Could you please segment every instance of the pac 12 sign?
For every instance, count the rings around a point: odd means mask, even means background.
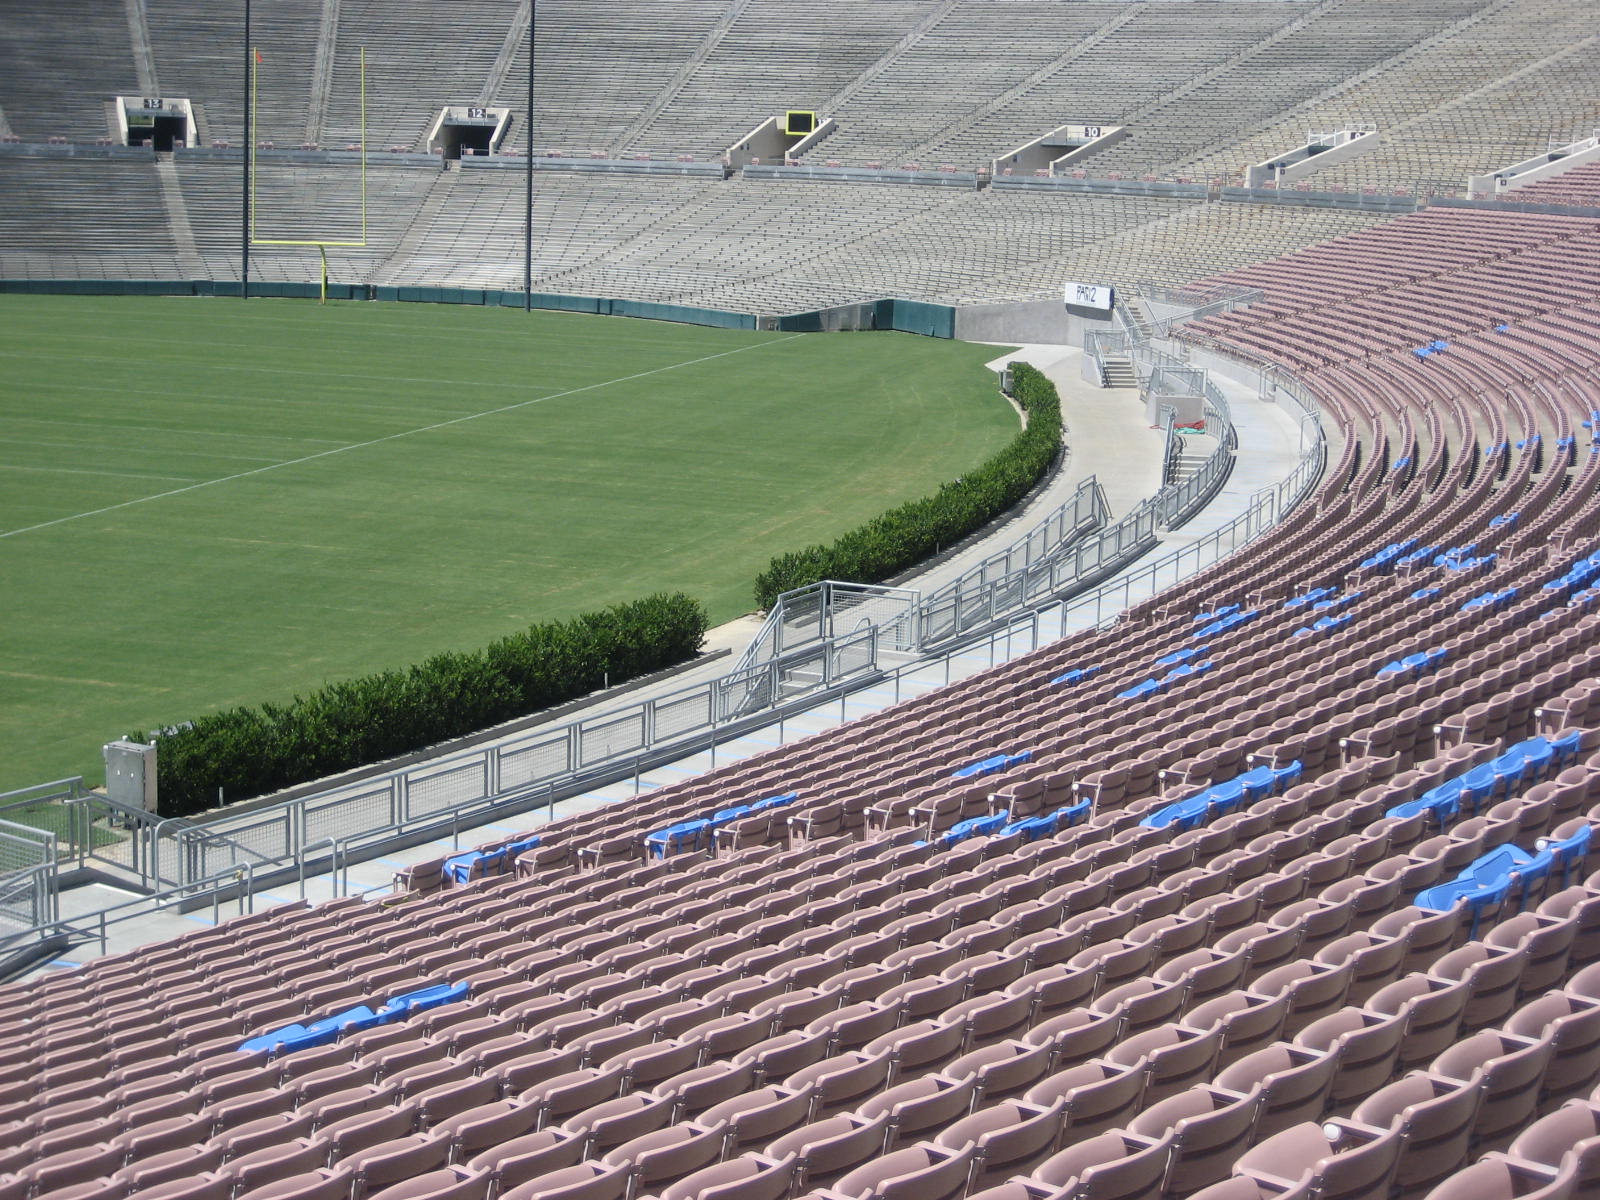
[[[1113,289],[1108,286],[1095,285],[1069,281],[1064,286],[1064,301],[1068,306],[1090,308],[1108,311],[1113,307]]]

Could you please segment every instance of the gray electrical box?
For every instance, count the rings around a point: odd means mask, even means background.
[[[128,807],[154,813],[157,807],[157,753],[155,745],[122,740],[107,743],[102,747],[105,764],[107,797],[112,801]]]

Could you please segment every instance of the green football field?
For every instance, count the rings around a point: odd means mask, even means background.
[[[329,680],[406,664],[443,649],[470,648],[529,624],[669,589],[699,596],[717,623],[752,608],[751,582],[773,554],[826,539],[975,465],[1013,437],[1017,422],[982,366],[995,349],[897,334],[796,335],[724,331],[634,320],[437,305],[0,295],[0,791],[79,773],[99,783],[103,741],[239,703],[283,700]]]

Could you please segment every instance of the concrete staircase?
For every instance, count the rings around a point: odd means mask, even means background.
[[[1137,374],[1131,360],[1120,358],[1106,358],[1101,361],[1101,386],[1107,388],[1137,389],[1138,384]]]

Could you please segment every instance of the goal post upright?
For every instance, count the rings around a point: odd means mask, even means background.
[[[300,239],[263,239],[255,237],[258,177],[256,162],[256,142],[251,139],[246,156],[247,197],[245,207],[245,254],[248,262],[248,246],[300,246],[317,248],[320,260],[320,279],[319,302],[326,304],[328,277],[326,253],[327,248],[366,248],[369,242],[368,218],[366,67],[365,50],[363,45],[359,50],[360,137],[359,148],[360,174],[360,240],[318,238]],[[250,128],[258,99],[258,80],[261,55],[253,46],[249,51],[250,88],[245,127]]]

